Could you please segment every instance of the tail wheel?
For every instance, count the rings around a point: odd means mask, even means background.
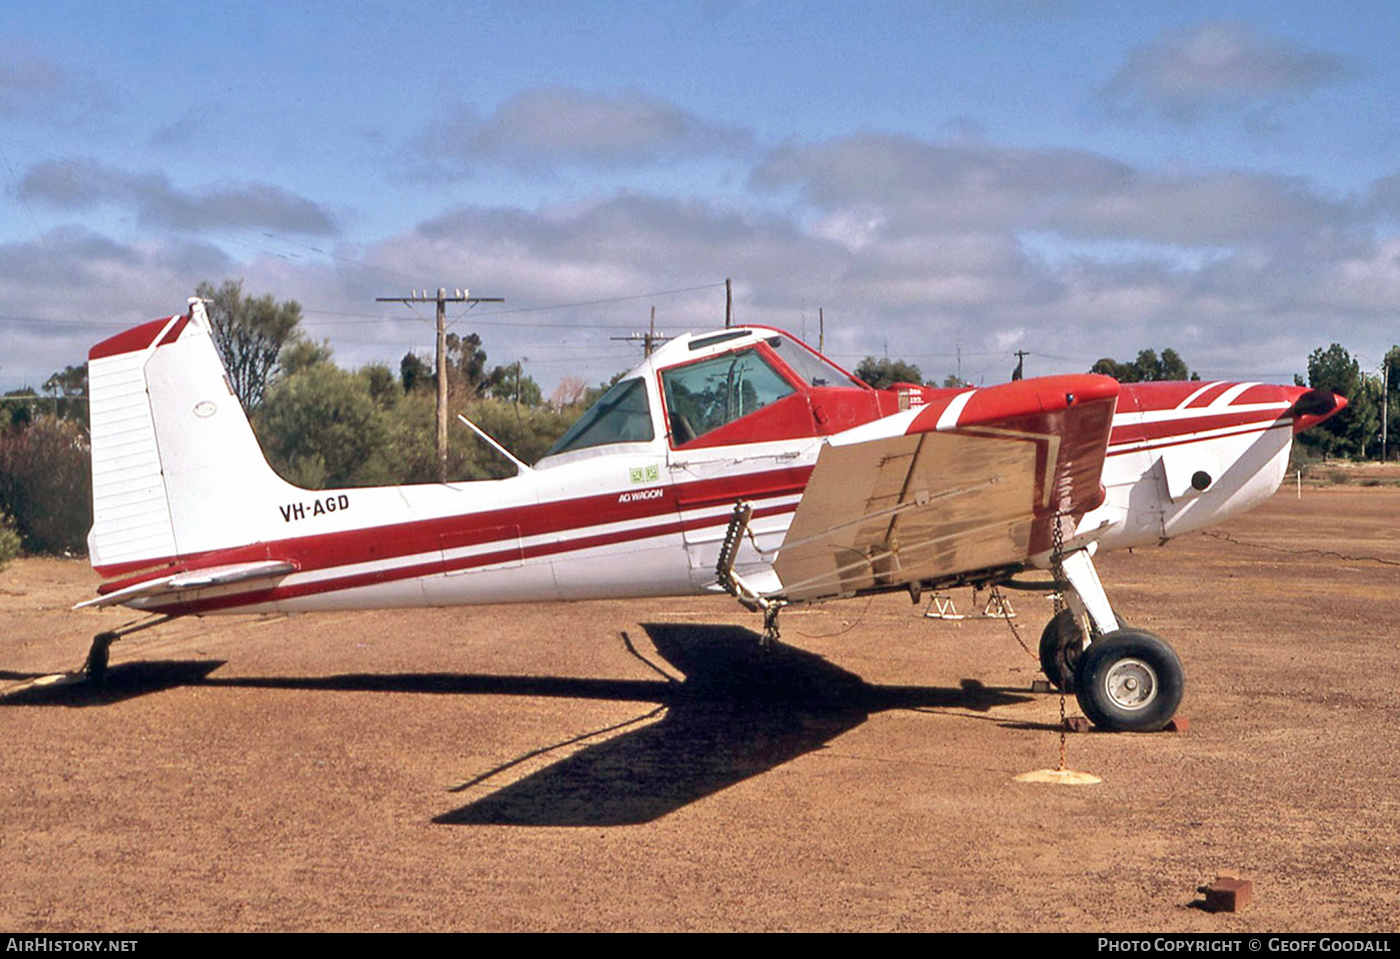
[[[1149,632],[1132,629],[1120,629],[1102,637],[1085,650],[1076,667],[1075,692],[1082,711],[1098,727],[1106,731],[1149,732],[1160,730],[1174,717],[1184,691],[1184,672],[1177,656],[1167,643]]]
[[[1084,651],[1083,642],[1084,637],[1079,620],[1071,610],[1066,608],[1054,616],[1047,624],[1040,639],[1039,657],[1043,672],[1055,688],[1067,693],[1075,692],[1075,676],[1077,663]]]

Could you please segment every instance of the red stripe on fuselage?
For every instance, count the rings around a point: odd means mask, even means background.
[[[1190,409],[1204,408],[1218,398],[1234,384],[1223,382],[1218,382],[1202,389],[1199,395],[1192,399],[1181,408]]]
[[[1272,421],[1225,432],[1217,433],[1205,437],[1192,434],[1184,434],[1162,441],[1154,441],[1124,448],[1110,448],[1107,455],[1111,457],[1196,443],[1204,443],[1219,439],[1267,432],[1274,429],[1292,428],[1288,421]]]
[[[727,515],[700,520],[681,521],[518,548],[514,547],[445,561],[441,558],[407,566],[365,571],[314,582],[261,588],[188,602],[152,603],[147,609],[180,615],[198,614],[287,600],[391,582],[480,568],[518,559],[531,559],[672,535],[728,525],[731,518]],[[755,519],[795,512],[796,503],[756,509],[752,515]]]
[[[1133,444],[1141,446],[1157,445],[1157,441],[1173,438],[1186,438],[1203,432],[1221,430],[1244,426],[1251,426],[1257,429],[1265,429],[1278,424],[1285,410],[1262,411],[1258,410],[1214,413],[1203,415],[1116,426],[1111,431],[1109,444],[1110,448]]]
[[[566,533],[575,529],[677,514],[679,510],[732,503],[737,498],[761,499],[802,492],[812,468],[797,467],[662,487],[663,495],[653,499],[618,502],[624,490],[578,498],[523,505],[430,519],[290,538],[169,559],[166,567],[102,585],[98,591],[103,594],[187,569],[273,558],[295,562],[300,572],[392,559],[427,552],[482,544],[501,539],[502,528],[514,528],[519,538]],[[111,566],[97,570],[109,575]]]

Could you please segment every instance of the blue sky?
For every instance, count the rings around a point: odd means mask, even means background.
[[[1392,51],[1400,8],[1380,3],[1010,0],[895,2],[146,3],[11,0],[0,16],[0,390],[37,384],[122,326],[179,311],[200,280],[243,279],[247,292],[300,301],[309,335],[330,341],[344,366],[431,348],[431,315],[373,301],[442,285],[508,301],[454,316],[455,329],[480,331],[493,364],[523,360],[547,391],[566,374],[596,382],[635,362],[638,347],[610,339],[644,327],[650,306],[669,333],[723,325],[723,278],[733,278],[737,319],[784,327],[815,342],[818,310],[825,310],[827,351],[850,367],[866,354],[907,357],[933,379],[958,370],[972,382],[1002,382],[1024,349],[1030,374],[1082,371],[1098,358],[1172,347],[1206,377],[1290,379],[1314,348],[1338,340],[1372,368],[1400,337],[1400,67]]]

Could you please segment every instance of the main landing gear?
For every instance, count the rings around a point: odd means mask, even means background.
[[[1124,626],[1112,610],[1087,550],[1081,549],[1062,556],[1066,606],[1047,625],[1040,641],[1040,661],[1049,681],[1065,693],[1074,692],[1082,712],[1098,727],[1108,731],[1151,732],[1164,728],[1175,716],[1184,690],[1184,673],[1178,656],[1166,642],[1150,632]],[[1091,623],[1091,635],[1086,635],[1081,623]]]

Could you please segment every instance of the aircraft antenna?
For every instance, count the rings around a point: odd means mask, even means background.
[[[476,425],[463,414],[459,413],[456,417],[495,449],[507,458],[516,466],[520,473],[526,473],[533,472],[533,468],[523,462],[481,428]]]

